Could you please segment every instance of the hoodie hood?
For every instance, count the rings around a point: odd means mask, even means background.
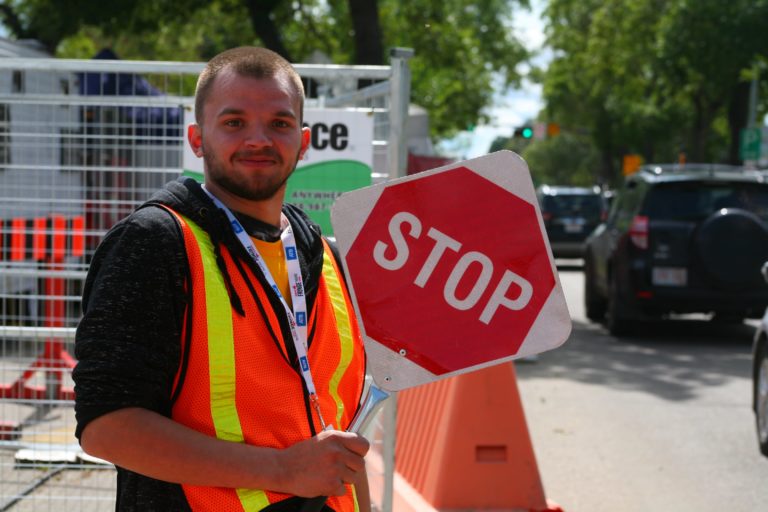
[[[228,242],[237,240],[229,226],[226,215],[223,211],[219,210],[197,181],[189,177],[180,177],[175,181],[169,182],[165,187],[154,194],[146,204],[162,204],[187,217],[207,231],[218,230],[226,226],[223,241]],[[301,209],[294,205],[285,203],[282,210],[290,222],[300,250],[305,256],[314,255],[319,252],[322,257],[321,228],[311,220],[307,216]],[[246,217],[238,212],[234,212],[239,217]]]
[[[206,228],[211,211],[215,211],[216,207],[204,191],[199,183],[190,177],[181,177],[174,181],[167,183],[164,188],[155,193],[147,202],[147,204],[161,204],[169,207],[178,213],[183,215],[202,227]]]

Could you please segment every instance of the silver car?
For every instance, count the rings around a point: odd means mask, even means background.
[[[765,313],[755,334],[753,346],[753,407],[756,419],[756,426],[760,450],[763,455],[768,457],[768,308]],[[768,283],[768,262],[761,267],[763,276]]]

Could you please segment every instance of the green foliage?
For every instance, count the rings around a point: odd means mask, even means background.
[[[481,112],[492,104],[494,91],[491,78],[498,73],[504,78],[504,86],[517,84],[520,77],[514,67],[528,55],[523,47],[511,34],[510,2],[506,0],[452,0],[403,2],[399,0],[381,0],[383,25],[387,46],[404,46],[415,48],[415,57],[412,62],[413,86],[413,100],[427,108],[435,135],[448,136],[471,124],[488,120]]]
[[[726,111],[737,84],[745,79],[745,71],[751,68],[761,56],[768,56],[768,41],[764,34],[768,21],[768,0],[737,0],[730,2],[726,10],[718,0],[705,0],[689,1],[679,0],[671,5],[668,15],[663,18],[659,26],[658,49],[660,68],[665,80],[666,90],[680,90],[693,115],[689,146],[692,153],[712,158],[717,156],[717,134],[714,129],[719,117]]]
[[[548,139],[533,141],[524,148],[521,155],[527,163],[535,185],[547,184],[556,185],[591,186],[599,182],[596,178],[596,171],[599,162],[598,155],[593,146],[583,137],[571,134],[565,134]]]
[[[206,60],[224,49],[235,46],[259,43],[253,32],[245,9],[239,1],[228,0],[214,2],[192,9],[183,17],[169,17],[163,21],[161,13],[151,24],[142,19],[149,14],[139,9],[135,14],[139,19],[130,18],[131,14],[127,12],[126,28],[119,30],[110,29],[111,22],[107,21],[97,24],[82,24],[76,34],[63,39],[58,45],[56,56],[63,58],[91,58],[100,48],[111,47],[122,59],[148,60],[201,61]],[[89,54],[82,54],[89,49],[94,50]],[[195,1],[189,6],[194,8]]]
[[[587,132],[601,155],[600,176],[603,181],[613,181],[619,176],[623,154],[640,153],[648,161],[674,161],[681,150],[687,151],[689,161],[726,159],[731,127],[725,119],[739,83],[745,80],[743,71],[768,54],[768,40],[763,36],[768,20],[768,0],[739,0],[725,4],[719,0],[550,0],[546,13],[548,41],[555,51],[555,58],[544,75],[543,84],[547,116],[567,127]]]
[[[398,0],[378,0],[379,12],[385,48],[406,47],[413,48],[416,56],[411,60],[413,101],[429,110],[431,129],[435,138],[447,137],[470,126],[487,121],[484,110],[492,105],[494,92],[493,76],[501,76],[504,87],[520,83],[516,66],[529,55],[518,40],[513,37],[511,27],[511,10],[513,5],[528,6],[527,0],[424,0],[405,2]],[[282,26],[286,44],[297,60],[305,60],[319,49],[337,63],[354,63],[354,48],[349,43],[353,30],[346,1],[335,0],[321,1],[304,1],[294,13],[276,14],[276,21]]]
[[[255,33],[248,7],[249,3],[264,11],[270,24],[278,28],[281,40],[294,62],[308,62],[318,50],[337,63],[355,63],[354,28],[350,17],[348,0],[303,0],[299,2],[272,0],[115,0],[100,3],[96,9],[88,0],[11,0],[5,14],[6,25],[11,25],[9,12],[18,15],[18,26],[10,29],[18,36],[37,37],[60,57],[88,58],[100,48],[109,46],[123,59],[202,61],[229,47],[250,44],[261,44]],[[434,138],[449,136],[466,127],[487,120],[484,112],[493,102],[493,77],[500,76],[504,87],[518,83],[516,67],[528,55],[511,30],[512,6],[528,6],[528,0],[378,0],[377,4],[385,48],[408,47],[416,50],[412,65],[412,99],[429,111]],[[50,16],[50,12],[66,12],[67,16]]]
[[[603,167],[612,163],[614,168],[603,169],[601,175],[602,181],[611,181],[623,153],[654,153],[656,148],[647,146],[649,141],[671,139],[674,122],[674,111],[658,108],[651,99],[656,94],[653,55],[653,31],[663,2],[656,5],[649,1],[623,0],[576,2],[569,0],[551,0],[547,14],[550,19],[549,37],[558,54],[546,73],[544,84],[544,92],[547,102],[547,114],[565,126],[577,127],[591,135],[595,145],[606,157],[607,162]]]
[[[525,138],[521,133],[508,137],[498,137],[490,144],[489,153],[505,149],[521,155],[527,162],[534,182],[537,186],[542,184],[584,186],[591,186],[597,184],[613,184],[608,180],[603,180],[599,174],[600,160],[598,151],[589,135],[567,128],[556,135],[550,135],[543,139]],[[534,121],[528,121],[525,125],[535,125]]]
[[[6,0],[2,5],[2,12],[5,23],[16,37],[35,38],[44,44],[53,53],[61,41],[79,32],[82,27],[88,25],[99,26],[105,33],[120,34],[124,33],[145,34],[158,30],[162,25],[171,20],[184,18],[208,4],[205,0],[155,0],[149,1],[117,0],[95,3],[91,0]]]
[[[56,56],[60,58],[77,59],[87,59],[91,58],[103,47],[108,45],[99,42],[104,39],[101,30],[86,27],[59,43],[56,52]]]

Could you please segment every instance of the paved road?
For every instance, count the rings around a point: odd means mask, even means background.
[[[583,276],[578,266],[560,266],[560,276],[574,323],[573,333],[564,346],[540,356],[537,362],[517,364],[518,382],[546,494],[568,512],[747,512],[768,511],[768,461],[758,454],[750,402],[750,350],[754,327],[748,324],[720,326],[694,319],[668,321],[644,328],[631,338],[619,340],[608,335],[604,328],[585,320],[582,303]]]

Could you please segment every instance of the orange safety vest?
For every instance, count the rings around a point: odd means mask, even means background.
[[[249,265],[236,265],[228,249],[223,246],[221,252],[236,292],[242,300],[245,316],[241,316],[232,308],[222,275],[217,265],[213,246],[209,235],[189,219],[171,210],[180,222],[190,267],[192,303],[186,314],[191,316],[191,340],[185,377],[172,410],[172,419],[201,432],[225,440],[267,447],[284,448],[311,437],[312,408],[306,406],[302,376],[289,365],[284,340],[276,314],[272,309],[268,298]],[[329,246],[324,240],[323,266],[316,299],[309,317],[309,332],[315,331],[307,353],[324,418],[336,428],[342,430],[347,428],[358,407],[364,383],[365,353],[348,292]],[[257,511],[291,496],[266,490],[181,485],[193,511]],[[350,512],[359,510],[353,486],[349,485],[345,496],[328,498],[328,505],[338,512]]]

